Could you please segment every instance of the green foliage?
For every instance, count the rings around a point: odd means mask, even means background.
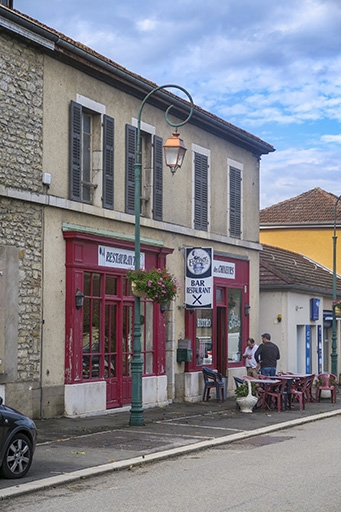
[[[243,384],[240,384],[237,389],[236,387],[235,393],[236,397],[244,397],[248,396],[249,390],[247,382],[243,382]],[[256,384],[251,381],[251,386],[252,394],[253,396],[257,396]]]
[[[162,304],[166,304],[176,297],[181,286],[177,279],[165,269],[157,269],[155,268],[148,271],[140,269],[138,270],[129,270],[127,274],[128,279],[133,283],[137,292],[143,292],[144,295],[155,302]]]

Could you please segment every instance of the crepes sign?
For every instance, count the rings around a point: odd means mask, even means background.
[[[189,309],[211,309],[213,306],[213,274],[212,270],[213,256],[213,248],[186,248],[186,265],[185,288],[185,306]]]

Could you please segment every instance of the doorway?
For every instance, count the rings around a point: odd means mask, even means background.
[[[132,305],[121,305],[110,302],[106,302],[105,308],[104,349],[104,376],[107,386],[107,395],[106,400],[108,408],[118,407],[131,402],[131,377],[130,364],[132,355],[133,323],[133,309]]]

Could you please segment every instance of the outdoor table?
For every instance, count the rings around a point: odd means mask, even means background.
[[[248,380],[252,383],[264,385],[265,387],[260,393],[259,390],[257,390],[259,398],[259,400],[256,405],[257,406],[259,407],[259,401],[262,408],[264,404],[263,395],[264,392],[265,394],[265,389],[267,385],[278,384],[282,381],[278,380],[269,378],[263,379],[259,379],[248,376],[244,376],[242,377],[244,381]]]
[[[295,380],[294,376],[290,374],[291,375],[278,375],[267,377],[267,378],[275,380],[277,379],[284,380],[287,382],[285,389],[286,397],[284,405],[285,409],[291,409],[292,401],[291,389],[293,384]]]
[[[295,380],[294,381],[301,385],[302,389],[306,396],[306,401],[309,402],[313,402],[314,400],[313,396],[312,395],[311,389],[315,376],[315,374],[302,374],[296,373],[298,374],[291,374],[283,375],[283,377],[291,377]],[[311,381],[309,385],[306,382],[310,377]]]
[[[290,410],[291,408],[292,397],[291,396],[291,388],[295,379],[290,375],[276,375],[274,376],[266,376],[266,378],[259,379],[255,379],[251,377],[243,377],[244,379],[247,378],[253,382],[262,383],[266,385],[273,384],[278,384],[281,382],[286,381],[286,384],[283,398],[284,404],[284,408]]]

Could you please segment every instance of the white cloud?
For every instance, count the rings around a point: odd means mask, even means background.
[[[334,143],[341,144],[341,134],[337,134],[339,135],[323,135],[321,138],[322,141],[328,143]]]
[[[335,0],[216,0],[174,0],[170,3],[157,0],[127,0],[123,2],[107,0],[96,3],[90,0],[55,0],[52,8],[47,0],[15,0],[15,8],[89,46],[128,69],[157,83],[179,83],[191,93],[195,103],[232,123],[257,135],[278,148],[275,153],[263,157],[261,179],[262,207],[317,186],[333,192],[338,186],[335,182],[335,170],[339,166],[341,107],[341,0]]]
[[[143,32],[155,32],[155,30],[159,27],[159,23],[154,19],[155,20],[149,19],[142,19],[144,20],[140,20],[136,23],[137,29]]]

